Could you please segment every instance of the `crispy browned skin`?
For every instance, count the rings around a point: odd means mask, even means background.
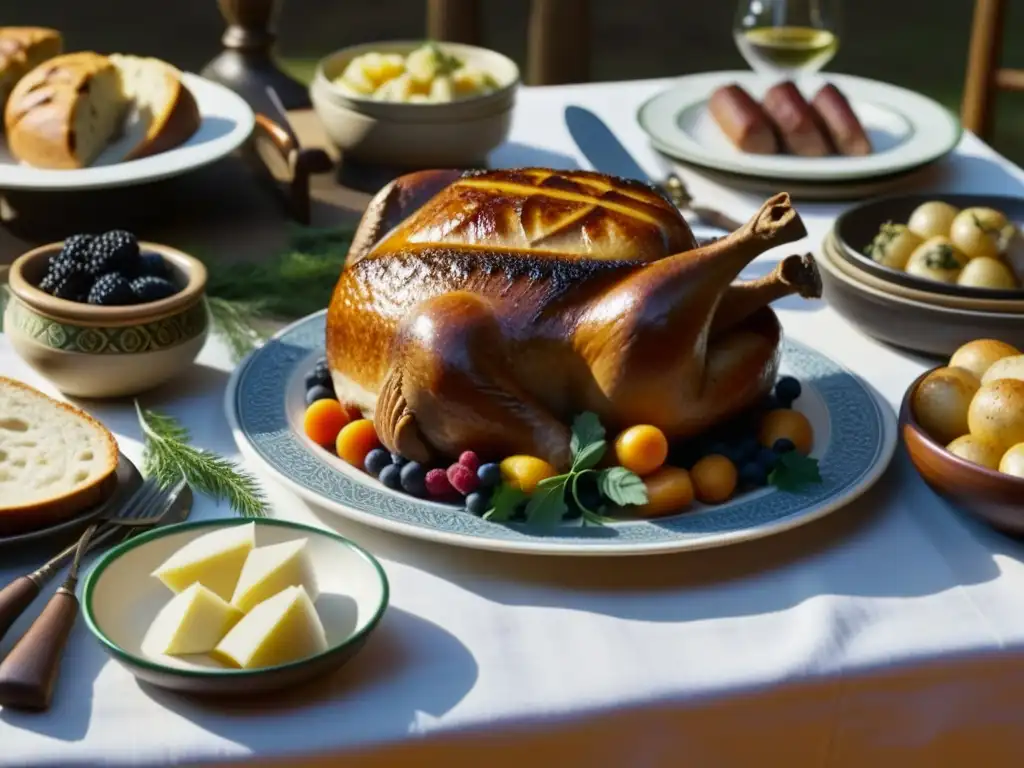
[[[795,155],[811,157],[819,157],[832,154],[833,150],[826,131],[817,114],[811,107],[795,85],[787,81],[774,86],[767,91],[762,100],[762,105],[775,127],[787,151]]]
[[[709,100],[709,112],[723,132],[736,147],[742,151],[757,154],[776,154],[781,150],[771,122],[761,105],[755,100],[738,83],[717,88]]]
[[[775,196],[742,230],[699,250],[680,213],[661,195],[645,185],[593,173],[527,169],[462,175],[453,171],[423,172],[398,179],[376,195],[360,226],[350,259],[335,288],[327,318],[327,354],[339,398],[370,413],[387,448],[421,462],[471,449],[488,459],[526,452],[565,467],[569,459],[569,424],[576,413],[594,410],[611,431],[635,423],[654,423],[671,436],[693,435],[746,407],[769,388],[777,370],[780,329],[766,302],[796,291],[816,296],[820,289],[813,262],[789,258],[770,279],[729,287],[744,265],[766,249],[806,234],[786,195]]]
[[[862,156],[871,154],[872,147],[861,123],[850,106],[848,101],[841,91],[832,84],[825,84],[813,98],[811,104],[828,132],[833,143],[841,154],[849,156]]]

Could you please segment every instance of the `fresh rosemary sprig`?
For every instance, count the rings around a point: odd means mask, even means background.
[[[267,502],[255,478],[228,460],[209,451],[192,447],[188,430],[172,417],[150,410],[144,410],[136,400],[135,405],[144,440],[143,475],[157,479],[164,486],[171,485],[183,476],[192,488],[206,494],[217,501],[226,500],[235,511],[245,517],[264,517],[267,510]]]

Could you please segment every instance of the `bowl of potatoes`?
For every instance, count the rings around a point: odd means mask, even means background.
[[[487,155],[507,138],[520,75],[516,63],[498,52],[469,45],[412,41],[367,43],[346,48],[327,56],[319,63],[310,90],[311,100],[330,140],[347,156],[361,161],[406,169],[433,167],[473,167],[485,164]]]
[[[1024,356],[1019,349],[995,339],[981,339],[967,343],[956,350],[945,365],[922,374],[907,390],[900,411],[900,434],[912,462],[927,484],[938,493],[1001,531],[1015,535],[1024,535]]]

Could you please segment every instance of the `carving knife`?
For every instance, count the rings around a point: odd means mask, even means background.
[[[736,223],[718,212],[692,205],[680,180],[675,177],[675,184],[653,182],[600,117],[586,108],[570,105],[565,108],[564,119],[570,134],[590,164],[599,172],[647,183],[659,188],[686,214],[691,214],[687,218],[695,237],[700,241],[716,239],[738,227]]]

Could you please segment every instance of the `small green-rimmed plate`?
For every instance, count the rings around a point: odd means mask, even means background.
[[[191,694],[232,695],[263,693],[295,685],[329,673],[344,664],[361,648],[385,612],[389,598],[389,584],[382,566],[371,554],[353,542],[334,533],[304,525],[273,519],[248,520],[239,518],[192,522],[154,530],[131,539],[103,556],[86,579],[82,603],[86,624],[111,656],[141,680],[163,688]],[[229,669],[203,657],[146,656],[142,649],[144,637],[157,614],[173,595],[152,573],[171,554],[189,542],[216,529],[255,522],[256,545],[262,546],[305,538],[320,594],[314,603],[327,635],[328,650],[318,655],[284,665],[252,670]]]

